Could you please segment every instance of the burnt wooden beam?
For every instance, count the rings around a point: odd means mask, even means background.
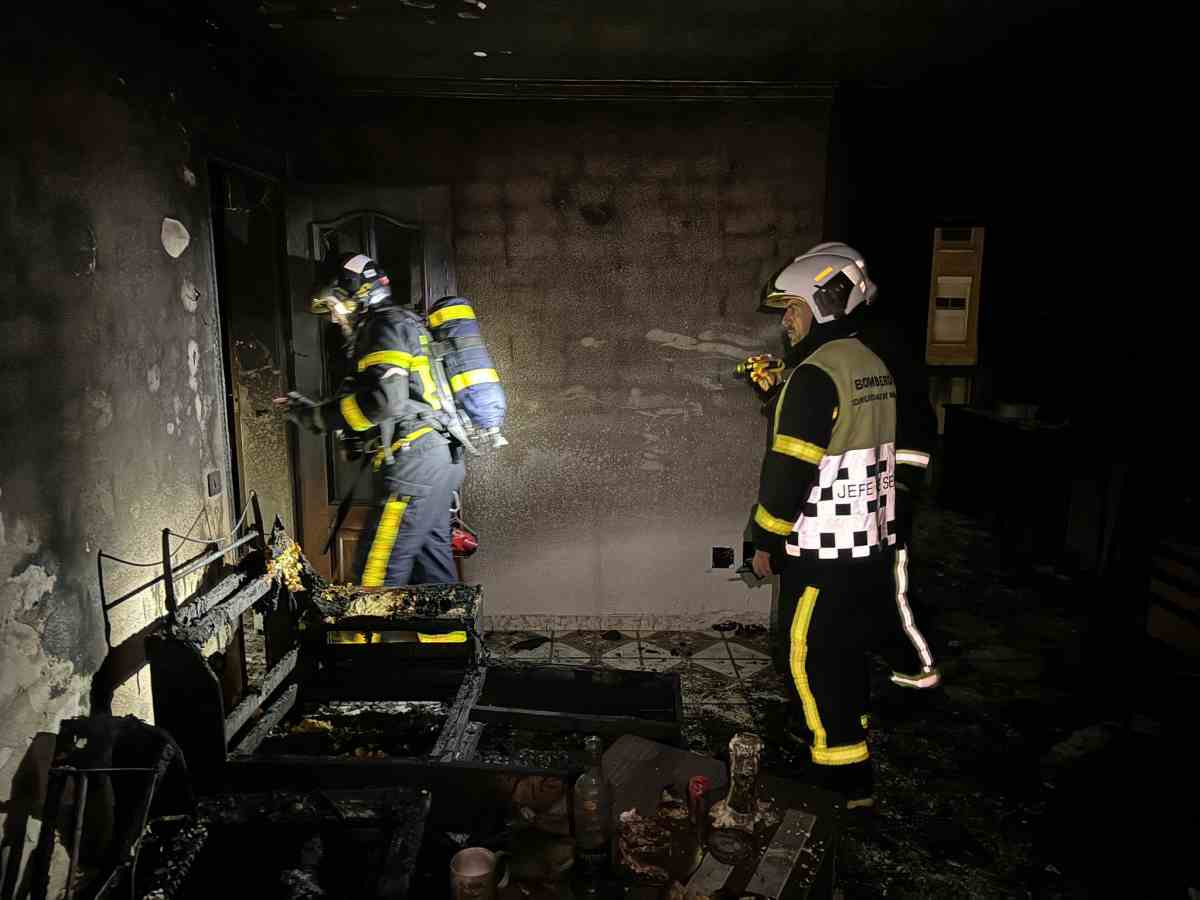
[[[613,738],[626,734],[632,734],[678,746],[681,740],[680,729],[678,722],[660,721],[624,716],[595,715],[582,712],[554,711],[482,705],[475,705],[469,715],[472,721],[540,731],[573,732],[586,732]]]
[[[453,623],[467,629],[478,629],[478,616],[482,601],[482,589],[480,585],[456,584],[413,585],[394,588],[347,588],[339,585],[318,584],[310,591],[312,604],[325,621],[325,625],[332,628],[345,627],[348,621],[426,621],[433,624]]]
[[[513,795],[519,783],[526,779],[542,784],[561,781],[559,788],[566,793],[579,771],[505,765],[499,766],[470,761],[441,761],[425,758],[400,758],[364,759],[340,757],[319,757],[288,754],[266,757],[253,756],[232,758],[225,770],[225,790],[249,789],[256,791],[279,789],[321,790],[378,785],[405,786],[427,790],[432,796],[431,822],[437,826],[466,831],[502,828],[506,816],[513,812]]]
[[[412,879],[416,869],[424,828],[432,806],[432,799],[428,791],[421,791],[414,815],[396,825],[389,836],[388,846],[376,887],[376,897],[406,899],[410,893]]]
[[[530,708],[550,712],[622,717],[678,723],[681,719],[681,684],[679,673],[630,672],[549,665],[492,666],[481,705],[505,708]]]
[[[405,786],[383,785],[345,790],[330,790],[316,789],[262,791],[215,795],[204,798],[198,804],[197,820],[209,826],[261,824],[313,824],[324,822],[367,824],[384,822],[390,819],[405,820],[415,811],[424,814],[428,810],[430,799],[428,791]]]
[[[471,724],[470,713],[482,692],[487,674],[486,666],[468,669],[437,741],[431,753],[431,758],[450,760],[471,758],[478,743],[479,736],[477,728],[472,746],[468,749],[464,745],[468,730]]]
[[[298,693],[298,685],[292,684],[281,694],[279,698],[265,710],[260,720],[230,752],[235,755],[248,755],[253,753],[269,733],[293,707],[296,701]]]
[[[410,662],[399,668],[395,665],[366,665],[339,667],[332,671],[328,669],[305,684],[305,701],[321,702],[334,701],[409,701],[426,700],[449,701],[460,687],[463,679],[463,667],[452,660],[442,660],[443,664]],[[362,649],[377,650],[385,648],[368,645]],[[381,658],[380,663],[389,662]]]
[[[469,722],[460,742],[458,750],[451,756],[447,757],[447,760],[470,760],[474,758],[485,726],[478,722]]]
[[[239,617],[256,602],[266,595],[276,584],[270,578],[239,573],[223,580],[212,590],[180,610],[179,623],[177,634],[183,639],[202,647],[212,637],[217,637],[219,650],[227,643],[220,638],[226,628],[231,632],[238,626]]]
[[[291,674],[294,670],[298,659],[298,648],[292,650],[275,666],[270,669],[264,677],[261,685],[246,696],[225,719],[224,727],[226,742],[230,741],[234,736],[249,720],[260,707]]]

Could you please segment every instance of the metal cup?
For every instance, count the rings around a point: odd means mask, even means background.
[[[507,887],[509,880],[508,854],[502,851],[496,853],[481,847],[465,848],[455,854],[450,863],[450,874],[454,900],[495,900],[497,889]],[[496,875],[502,869],[503,875]]]

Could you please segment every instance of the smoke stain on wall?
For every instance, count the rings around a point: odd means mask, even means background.
[[[90,66],[64,53],[53,60],[29,58],[9,96],[9,133],[23,139],[0,143],[0,290],[13,301],[0,305],[0,614],[0,807],[8,802],[14,775],[36,733],[56,731],[60,719],[87,712],[90,683],[106,652],[96,571],[96,549],[154,562],[163,526],[185,533],[195,519],[199,538],[223,532],[226,512],[204,501],[201,474],[208,469],[225,470],[224,448],[209,427],[193,428],[190,447],[177,440],[185,406],[203,422],[221,398],[220,352],[207,265],[206,194],[192,190],[179,175],[190,151],[178,123],[134,96],[114,97]],[[114,636],[134,634],[155,612],[132,602],[114,612]],[[164,252],[162,228],[164,217],[194,224],[185,254],[177,233],[178,259]],[[147,579],[146,569],[109,569],[105,585],[110,597]]]

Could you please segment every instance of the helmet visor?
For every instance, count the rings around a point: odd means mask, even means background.
[[[846,314],[849,297],[856,286],[844,272],[839,272],[814,290],[813,299],[821,319],[838,318]]]

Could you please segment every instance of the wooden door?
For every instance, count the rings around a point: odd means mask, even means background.
[[[319,185],[295,189],[288,202],[288,245],[292,311],[295,390],[315,399],[331,396],[349,366],[340,332],[329,321],[307,313],[312,284],[343,253],[360,252],[371,255],[390,276],[394,297],[407,297],[423,312],[436,299],[456,292],[451,247],[451,193],[447,186],[404,188],[345,185]],[[303,433],[298,440],[297,465],[300,541],[305,555],[321,573],[335,581],[350,581],[357,547],[371,504],[370,475],[358,476],[363,463],[344,460],[335,435],[318,437]],[[340,501],[351,490],[356,498],[329,554],[322,553]]]

